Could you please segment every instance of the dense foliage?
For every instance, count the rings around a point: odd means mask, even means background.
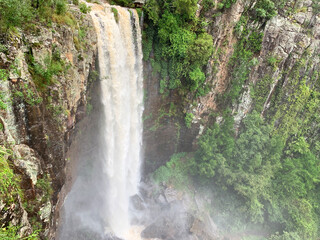
[[[6,33],[7,30],[16,27],[22,27],[27,28],[35,21],[39,20],[44,22],[50,20],[53,14],[62,15],[66,14],[67,10],[67,0],[0,0],[0,29],[2,33]]]
[[[280,83],[275,88],[267,110],[264,105],[273,82],[272,72],[276,70],[281,59],[277,56],[270,56],[264,60],[269,69],[265,69],[265,74],[256,83],[249,86],[253,103],[250,111],[239,126],[234,124],[233,113],[225,109],[232,108],[238,102],[252,70],[259,62],[258,58],[261,48],[265,23],[279,12],[285,16],[295,11],[294,6],[289,4],[285,10],[286,1],[259,0],[249,2],[234,30],[237,39],[232,56],[228,64],[229,74],[229,84],[226,91],[219,100],[223,120],[219,124],[215,123],[208,128],[198,141],[198,150],[191,154],[174,155],[166,165],[159,168],[153,175],[157,181],[164,181],[181,187],[182,181],[210,189],[216,197],[212,207],[216,222],[228,231],[243,229],[250,225],[264,233],[262,237],[272,240],[287,240],[318,239],[320,219],[319,203],[320,199],[320,178],[319,123],[320,103],[319,66],[313,67],[312,59],[318,54],[315,50],[313,57],[307,48],[291,68],[280,73]],[[155,7],[151,10],[147,8],[148,18],[152,20],[146,31],[145,57],[162,76],[160,86],[169,88],[186,87],[187,91],[199,91],[204,81],[203,66],[210,56],[202,55],[203,59],[194,59],[193,56],[199,57],[200,50],[193,46],[192,51],[188,51],[184,43],[195,44],[202,34],[200,24],[191,26],[195,18],[188,14],[192,12],[192,4],[185,4],[190,10],[185,11],[181,22],[175,21],[175,15],[179,10],[171,6],[166,9],[166,2],[148,3]],[[225,11],[237,1],[202,1],[203,11]],[[170,39],[178,32],[185,42],[179,43],[179,47],[174,47],[176,42]],[[313,0],[312,5],[314,14],[319,12],[319,1]],[[186,127],[191,128],[192,116],[187,114],[185,118]],[[166,70],[178,62],[185,68],[175,66],[173,71],[166,75]],[[199,69],[187,69],[196,61]],[[185,60],[169,62],[180,57]],[[165,46],[161,40],[165,40],[170,36]],[[200,84],[193,87],[192,80]],[[197,36],[189,34],[191,29]],[[172,47],[178,52],[168,51]],[[205,49],[206,43],[199,49]],[[152,46],[154,53],[150,55]],[[283,87],[283,81],[288,85]],[[209,42],[209,38],[203,42]]]
[[[239,136],[235,138],[230,121],[226,120],[221,126],[215,125],[202,136],[199,142],[199,148],[194,159],[194,174],[214,181],[218,186],[230,189],[242,199],[243,203],[240,210],[249,222],[260,223],[278,226],[284,225],[287,232],[295,232],[303,239],[313,239],[317,236],[318,220],[317,216],[319,195],[316,190],[319,186],[320,171],[318,158],[311,150],[304,137],[294,138],[286,147],[283,143],[283,138],[276,134],[272,134],[272,128],[256,113],[252,113],[245,118]]]
[[[195,13],[197,8],[197,1],[191,0],[157,1],[152,0],[147,2],[145,9],[147,16],[147,27],[144,33],[144,59],[149,60],[153,66],[154,71],[159,73],[161,77],[160,86],[160,92],[163,93],[168,90],[176,89],[180,89],[185,93],[191,92],[198,96],[205,94],[209,87],[205,85],[205,80],[204,67],[213,51],[213,43],[212,36],[206,33],[201,26],[201,20],[195,17]]]

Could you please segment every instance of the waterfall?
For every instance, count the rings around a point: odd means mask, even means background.
[[[105,146],[103,171],[107,175],[108,185],[107,195],[108,203],[108,223],[117,236],[123,237],[125,232],[129,229],[129,198],[138,192],[137,188],[140,177],[140,153],[142,130],[142,67],[141,40],[138,16],[137,12],[116,6],[113,9],[113,13],[109,6],[102,10],[94,11],[91,13],[98,37],[98,49],[102,96],[103,108],[105,120],[105,124],[103,134],[103,141]]]
[[[77,229],[84,228],[89,231],[103,235],[110,233],[126,240],[132,240],[127,235],[130,229],[130,213],[129,209],[130,197],[138,193],[138,188],[140,176],[142,133],[143,89],[141,35],[138,16],[135,10],[115,6],[111,6],[107,5],[92,5],[91,14],[98,38],[98,52],[100,83],[100,102],[99,123],[93,135],[97,138],[96,148],[86,157],[82,154],[76,180],[64,203],[64,216],[61,239],[72,239],[72,232],[69,228]],[[93,233],[89,233],[90,237],[74,237],[74,239],[91,239]]]

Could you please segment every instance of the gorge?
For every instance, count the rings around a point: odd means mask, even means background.
[[[169,240],[317,240],[320,235],[320,163],[320,1],[315,0],[149,0],[145,2],[125,0],[106,1],[102,0],[0,0],[0,240],[23,239]]]

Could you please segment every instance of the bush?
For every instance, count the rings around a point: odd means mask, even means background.
[[[191,128],[192,121],[194,117],[195,116],[191,113],[187,113],[185,117],[185,123],[187,127],[187,128]]]
[[[4,228],[0,228],[0,239],[3,240],[17,240],[21,239],[26,240],[37,240],[39,239],[39,235],[37,231],[26,237],[21,238],[19,235],[19,233],[20,227],[16,226],[14,226],[10,224],[10,225]]]
[[[213,40],[212,36],[206,33],[203,33],[198,35],[192,46],[188,49],[188,57],[193,64],[201,66],[205,65],[212,54],[213,52]]]
[[[53,77],[61,74],[67,69],[65,63],[60,59],[56,60],[56,55],[54,52],[53,57],[47,56],[44,61],[45,65],[39,64],[41,63],[36,62],[32,56],[30,58],[29,66],[29,70],[33,77],[33,79],[36,85],[38,90],[41,90],[53,84]]]
[[[205,11],[207,11],[213,8],[214,8],[215,4],[213,0],[203,0],[201,4],[202,4],[204,12]]]
[[[89,13],[91,11],[91,7],[89,7],[84,3],[80,3],[79,7],[81,12],[85,14]]]
[[[189,185],[188,172],[187,172],[189,168],[188,160],[186,157],[186,153],[179,153],[172,155],[172,156],[169,162],[167,162],[165,166],[162,166],[155,171],[153,175],[153,179],[159,184],[160,183],[172,184],[176,187],[181,189],[182,188],[186,188],[191,185]]]
[[[259,0],[255,6],[255,10],[258,18],[268,20],[270,19],[277,14],[277,11],[274,2],[270,0]]]
[[[222,1],[223,7],[227,9],[231,7],[233,3],[234,3],[238,0],[224,0]]]
[[[59,15],[64,15],[67,11],[67,5],[65,1],[63,0],[59,0],[56,4],[56,13]]]
[[[197,0],[174,0],[173,3],[173,5],[176,9],[176,13],[183,16],[187,19],[195,18],[194,17],[195,13],[197,9]]]

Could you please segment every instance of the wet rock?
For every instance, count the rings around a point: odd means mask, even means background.
[[[49,222],[50,220],[51,213],[52,207],[52,205],[50,201],[47,202],[47,203],[43,205],[40,209],[40,217],[42,221],[43,219],[43,222]]]
[[[135,196],[131,197],[131,201],[133,205],[134,209],[141,211],[145,209],[145,206],[141,197],[137,195],[133,195]]]
[[[164,197],[161,193],[157,199],[157,203],[162,204],[163,204],[163,205],[168,203],[165,197]]]
[[[198,239],[205,240],[212,240],[219,239],[219,232],[217,227],[209,216],[207,216],[209,215],[205,216],[205,221],[202,221],[198,219],[194,219],[194,220],[190,229],[190,232],[194,234]]]
[[[0,52],[0,59],[3,64],[7,64],[9,61],[7,58],[7,57],[4,53]]]
[[[184,239],[186,240],[191,238],[191,235],[189,231],[190,230],[193,219],[192,215],[182,212],[178,213],[174,211],[173,214],[165,210],[166,214],[162,214],[162,216],[158,218],[155,222],[151,224],[142,231],[141,236],[144,238],[159,238],[165,240],[179,240]]]
[[[164,195],[168,203],[170,203],[174,201],[178,201],[182,199],[183,193],[178,191],[175,189],[171,187],[169,187],[164,190]]]
[[[250,94],[250,88],[248,88],[242,95],[240,99],[241,99],[239,104],[235,107],[234,108],[234,112],[236,112],[235,117],[234,115],[235,128],[238,129],[242,120],[246,115],[250,109],[251,108],[252,100]]]
[[[23,144],[19,144],[21,145],[16,145],[14,146],[14,150],[16,157],[14,161],[15,166],[21,171],[25,173],[31,180],[34,186],[37,182],[37,177],[41,170],[39,157],[35,152],[35,151],[28,146]]]
[[[1,213],[0,218],[0,222],[1,226],[6,225],[6,223],[10,221],[13,226],[18,226],[20,227],[19,232],[18,231],[20,237],[24,237],[31,233],[32,229],[30,224],[28,220],[28,215],[23,206],[21,200],[20,196],[18,195],[17,199],[17,203],[12,203],[9,207],[7,204],[7,208],[5,208],[6,204],[5,203],[1,201],[0,204]]]

